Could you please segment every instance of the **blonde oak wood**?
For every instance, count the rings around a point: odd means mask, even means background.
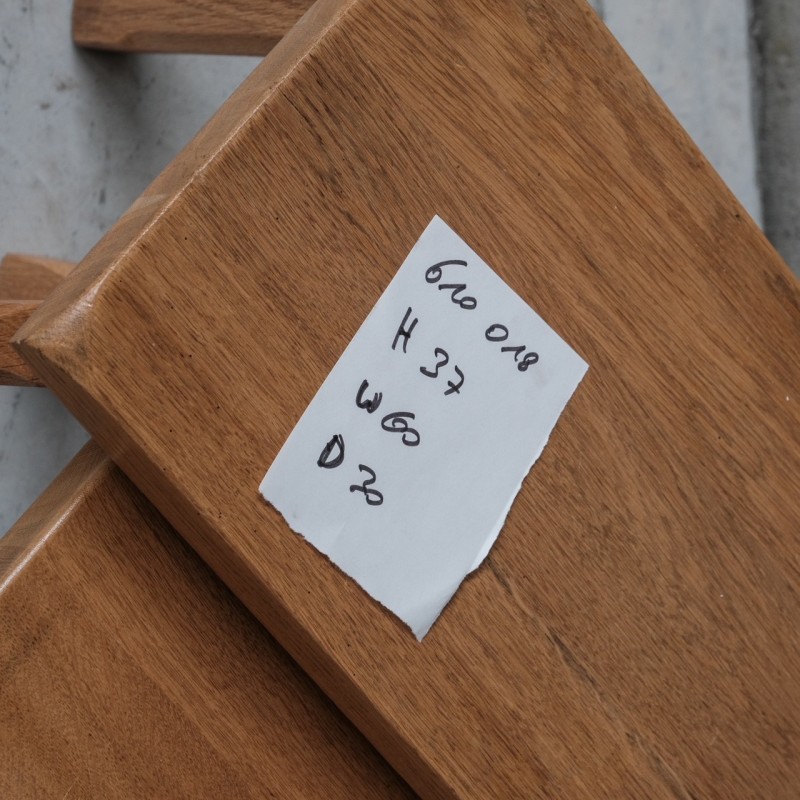
[[[41,256],[15,253],[7,253],[0,261],[0,297],[7,300],[30,301],[41,301],[53,290],[74,267],[73,263]]]
[[[41,386],[40,381],[29,366],[10,345],[10,338],[38,306],[40,301],[57,286],[74,265],[69,263],[43,257],[18,254],[6,254],[0,262],[0,385]]]
[[[407,798],[411,792],[366,742],[95,445],[90,443],[15,527],[0,542],[0,796],[7,798],[264,798]]]
[[[430,797],[795,798],[800,770],[799,514],[800,478],[800,319],[797,282],[612,38],[582,2],[323,0],[275,49],[221,111],[24,327],[17,344],[55,390],[176,527],[420,793]],[[291,530],[258,495],[258,482],[318,388],[435,212],[439,214],[590,363],[590,369],[523,488],[487,561],[463,586],[422,643]]]
[[[23,301],[7,301],[0,298],[0,385],[23,386],[38,386],[42,385],[29,365],[11,346],[10,340],[15,333],[38,307],[39,302]]]
[[[311,4],[311,0],[73,0],[72,30],[73,40],[80,46],[112,50],[147,52],[175,52],[238,55],[265,55],[297,21]]]

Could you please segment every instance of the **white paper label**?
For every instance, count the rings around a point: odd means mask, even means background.
[[[435,216],[302,416],[261,483],[260,491],[292,527],[423,638],[468,573],[480,566],[497,537],[524,478],[543,449],[556,422],[587,369],[587,364],[439,218]]]

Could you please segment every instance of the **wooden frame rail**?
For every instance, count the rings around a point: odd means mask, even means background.
[[[233,55],[265,55],[298,20],[311,4],[311,0],[74,0],[72,21],[73,39],[80,46],[100,49],[145,52],[199,53]]]

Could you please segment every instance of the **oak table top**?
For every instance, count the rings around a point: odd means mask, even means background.
[[[91,442],[0,543],[0,796],[7,798],[282,797],[293,798],[411,797],[407,787],[99,449]]]
[[[800,563],[800,318],[796,280],[584,2],[321,0],[278,45],[187,149],[152,185],[20,332],[17,345],[39,373],[159,509],[419,793],[431,797],[794,797],[800,768],[800,660],[798,578]],[[468,579],[422,643],[291,530],[258,495],[259,481],[311,399],[434,213],[440,215],[589,363],[590,369],[523,488],[487,561]]]

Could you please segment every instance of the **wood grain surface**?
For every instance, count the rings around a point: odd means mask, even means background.
[[[41,256],[15,253],[7,253],[0,261],[0,295],[4,300],[33,301],[41,301],[60,284],[64,277],[75,268],[73,263]]]
[[[322,0],[275,49],[222,110],[25,326],[17,343],[51,386],[178,529],[419,792],[429,797],[796,798],[800,769],[800,512],[800,315],[796,280],[599,21],[583,2]],[[422,644],[290,529],[257,495],[260,479],[318,388],[435,212],[440,215],[589,362],[591,368],[522,489],[489,559],[460,589]]]
[[[0,795],[4,798],[317,798],[397,798],[413,796],[408,788],[97,447],[90,443],[0,544]]]
[[[311,4],[311,0],[73,0],[72,32],[75,43],[85,47],[113,50],[148,52],[176,52],[238,55],[265,55],[296,22]]]
[[[7,254],[0,262],[0,385],[37,386],[42,384],[27,363],[10,345],[10,339],[42,301],[75,265],[69,263],[48,258],[18,254]]]
[[[0,297],[0,385],[25,386],[41,386],[41,383],[23,357],[17,353],[11,345],[10,340],[15,333],[38,307],[39,303],[30,301],[6,301]]]

